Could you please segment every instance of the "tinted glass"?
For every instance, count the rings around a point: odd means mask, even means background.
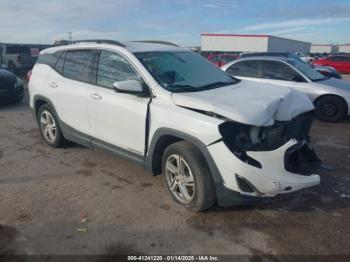
[[[263,61],[263,78],[279,80],[293,81],[300,77],[293,69],[286,65],[281,62],[273,61]]]
[[[259,72],[260,62],[258,61],[243,61],[234,64],[227,69],[226,72],[234,76],[253,77],[259,77]]]
[[[288,60],[288,64],[289,63],[297,69],[304,75],[312,81],[318,81],[326,79],[326,77],[317,71],[308,64],[304,63],[294,60]]]
[[[66,57],[63,70],[63,75],[66,77],[76,80],[86,82],[91,82],[92,78],[93,68],[93,64],[95,57],[96,52],[93,50],[75,50],[73,51],[67,51]]]
[[[208,60],[200,55],[189,51],[166,51],[162,52],[150,52],[134,53],[137,57],[146,68],[153,76],[161,86],[172,92],[193,92],[217,88],[235,83],[238,81],[230,77]]]
[[[63,69],[64,61],[65,61],[65,57],[66,53],[64,52],[58,52],[60,53],[59,56],[58,60],[55,65],[55,69],[59,72],[62,73]]]
[[[58,59],[62,52],[60,50],[59,52],[43,54],[40,54],[37,62],[43,64],[50,65],[48,66],[54,67]]]
[[[104,87],[113,88],[113,84],[118,81],[133,80],[139,80],[141,79],[137,73],[134,70],[130,63],[126,59],[114,52],[103,50],[101,50],[97,73],[97,84]]]
[[[9,54],[31,54],[30,50],[28,46],[7,46],[6,53]]]

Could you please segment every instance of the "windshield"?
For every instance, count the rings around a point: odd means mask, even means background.
[[[209,61],[198,54],[187,51],[180,51],[176,52],[172,51],[163,51],[161,52],[143,52],[135,53],[136,56],[156,80],[159,84],[169,91],[174,92],[188,92],[201,91],[220,87],[230,85],[238,82],[239,81],[229,76],[224,72],[215,66]]]
[[[326,77],[318,72],[309,65],[305,63],[294,60],[289,60],[287,61],[297,69],[309,79],[314,82],[317,81],[319,81],[327,79]]]

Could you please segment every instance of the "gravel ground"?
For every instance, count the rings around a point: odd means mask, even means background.
[[[186,210],[173,202],[163,186],[161,176],[153,177],[138,166],[100,151],[87,149],[73,144],[63,149],[54,149],[47,146],[41,138],[37,127],[28,108],[27,99],[21,103],[0,107],[0,254],[189,254],[243,254],[247,255],[296,254],[350,254],[350,121],[333,124],[316,121],[312,130],[313,143],[319,155],[333,170],[320,170],[322,185],[291,195],[288,199],[278,202],[254,207],[228,208],[215,207],[204,213],[194,213]],[[82,217],[86,217],[88,222],[82,223]]]

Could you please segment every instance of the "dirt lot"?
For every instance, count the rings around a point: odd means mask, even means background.
[[[162,177],[152,177],[136,165],[104,153],[74,145],[61,149],[53,149],[44,144],[27,105],[27,100],[19,104],[0,107],[0,253],[29,254],[243,254],[251,255],[288,254],[350,254],[350,121],[334,124],[315,122],[312,132],[314,146],[325,163],[335,169],[330,171],[321,170],[321,185],[298,193],[283,201],[254,207],[236,208],[222,208],[216,207],[204,213],[193,213],[175,204],[162,186]],[[82,215],[87,217],[87,223],[80,222]]]

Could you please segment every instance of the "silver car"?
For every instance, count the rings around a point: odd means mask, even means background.
[[[251,57],[238,59],[221,67],[220,68],[236,78],[268,83],[286,87],[298,90],[306,94],[315,105],[315,113],[318,118],[324,121],[335,122],[340,121],[350,114],[350,83],[343,80],[326,77],[315,70],[308,65],[295,59],[280,57],[271,57],[262,56],[258,57]]]

